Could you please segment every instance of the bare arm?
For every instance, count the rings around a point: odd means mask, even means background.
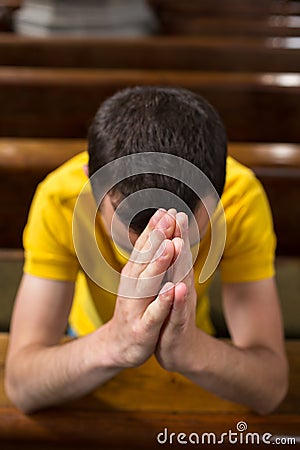
[[[7,358],[5,383],[8,395],[17,406],[25,412],[29,412],[69,400],[86,394],[112,377],[124,368],[138,366],[148,359],[155,349],[161,328],[170,310],[173,298],[169,292],[158,295],[165,272],[169,266],[174,254],[172,242],[164,238],[173,235],[175,221],[168,222],[165,228],[159,220],[165,215],[161,210],[150,221],[147,227],[136,242],[135,251],[135,258],[128,262],[122,271],[118,297],[113,318],[93,333],[63,345],[58,344],[66,328],[73,297],[74,283],[49,280],[28,275],[24,275],[18,292],[11,325],[10,344]],[[149,251],[149,236],[156,226],[162,231],[157,238],[151,241],[152,245]],[[144,264],[141,260],[147,249],[149,256],[149,262]],[[161,245],[164,249],[157,258],[152,258]],[[149,287],[150,278],[151,294],[143,298]]]
[[[286,393],[288,380],[287,371],[287,365],[284,348],[281,323],[275,284],[273,278],[256,282],[237,285],[225,285],[223,290],[224,300],[224,307],[228,325],[231,332],[233,346],[211,338],[207,339],[208,350],[206,354],[206,362],[201,376],[194,379],[202,384],[201,385],[223,397],[246,405],[255,411],[262,414],[268,413],[275,409],[282,400]]]
[[[223,288],[223,298],[225,315],[232,338],[232,345],[219,340],[204,333],[195,326],[195,293],[193,283],[184,291],[174,287],[174,302],[172,310],[158,345],[156,354],[161,365],[169,370],[178,371],[206,389],[224,398],[246,405],[255,411],[262,414],[268,413],[276,408],[286,393],[288,381],[288,372],[284,346],[281,316],[277,293],[274,278],[254,282],[235,284],[225,284]]]
[[[67,325],[67,321],[73,297],[73,283],[55,281],[24,275],[18,293],[11,326],[10,343],[6,366],[6,389],[9,396],[22,411],[29,412],[47,406],[59,403],[85,394],[117,373],[118,369],[114,367],[107,350],[104,329],[90,335],[62,345],[57,345]]]

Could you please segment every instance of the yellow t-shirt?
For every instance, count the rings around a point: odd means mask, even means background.
[[[74,299],[70,317],[70,324],[78,335],[83,335],[93,331],[111,318],[113,314],[120,271],[126,262],[126,257],[120,252],[106,232],[99,214],[88,216],[94,207],[88,204],[94,201],[89,187],[86,190],[83,204],[86,209],[81,215],[82,226],[78,232],[74,227],[73,218],[74,210],[79,194],[88,181],[82,167],[88,162],[88,154],[84,152],[76,156],[53,172],[39,185],[32,204],[24,234],[25,264],[24,269],[25,273],[44,278],[76,282]],[[221,199],[225,213],[227,230],[225,246],[220,263],[220,268],[222,281],[235,283],[259,280],[273,276],[274,270],[275,237],[269,205],[264,191],[252,172],[228,156],[225,188]],[[207,290],[212,277],[200,285],[198,279],[210,247],[211,230],[209,229],[200,244],[200,249],[194,264],[195,284],[198,297],[197,316],[197,325],[209,334],[214,332],[210,321]],[[94,235],[102,258],[93,252],[91,242]],[[84,248],[86,261],[82,261],[80,247]]]

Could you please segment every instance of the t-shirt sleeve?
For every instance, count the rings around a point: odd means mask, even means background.
[[[274,276],[274,264],[276,241],[273,225],[272,215],[266,194],[260,182],[256,179],[254,175],[247,175],[240,185],[240,189],[238,193],[228,206],[226,214],[227,226],[227,236],[224,253],[220,264],[222,281],[225,282],[241,282],[256,281]]]
[[[28,274],[45,278],[67,281],[75,281],[79,268],[79,264],[74,251],[72,236],[72,214],[70,210],[66,205],[65,199],[61,199],[57,191],[51,192],[47,189],[44,181],[38,188],[35,194],[30,210],[27,224],[23,234],[23,242],[25,253],[25,259],[24,272]]]

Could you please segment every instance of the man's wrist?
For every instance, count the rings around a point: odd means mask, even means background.
[[[205,332],[198,328],[195,328],[195,331],[193,337],[190,341],[191,345],[186,349],[178,356],[176,358],[174,362],[174,370],[184,376],[191,379],[195,376],[200,374],[200,373],[208,371],[209,366],[210,364],[209,359],[213,356],[211,351],[209,350],[212,337],[206,334]]]
[[[122,370],[121,357],[120,352],[116,348],[114,340],[109,338],[109,322],[100,327],[94,332],[90,335],[89,350],[91,365],[95,370],[106,370],[110,373],[116,374]]]

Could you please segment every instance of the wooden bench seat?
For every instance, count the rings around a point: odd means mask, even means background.
[[[260,436],[267,432],[276,437],[293,437],[297,443],[290,447],[295,449],[300,440],[300,341],[287,341],[286,345],[290,368],[290,387],[286,399],[273,415],[261,417],[250,412],[244,407],[221,399],[196,386],[178,374],[162,370],[154,359],[150,359],[147,363],[138,368],[124,370],[114,378],[91,394],[79,400],[29,416],[24,415],[11,405],[4,392],[3,384],[5,355],[9,336],[3,333],[0,337],[0,440],[5,450],[26,449],[60,450],[81,449],[152,449],[162,447],[157,441],[157,435],[167,428],[169,433],[198,433],[215,433],[220,437],[221,433],[230,431],[237,432],[236,426],[239,421],[247,422],[247,432],[257,432]],[[232,448],[232,444],[225,442],[221,447]],[[182,448],[175,440],[174,448]]]
[[[59,67],[81,67],[115,69],[178,70],[208,70],[237,71],[300,72],[300,45],[299,38],[292,37],[252,38],[238,38],[226,35],[219,26],[217,19],[212,19],[217,22],[202,29],[212,30],[217,27],[223,36],[181,37],[142,37],[138,39],[122,38],[52,37],[38,38],[7,33],[0,34],[0,65],[21,66]],[[300,17],[296,17],[292,20],[298,24],[292,29],[300,29]],[[230,26],[227,21],[223,20],[224,25]],[[292,18],[281,19],[291,22]],[[244,29],[243,22],[239,25]],[[263,23],[261,29],[265,30]]]
[[[46,175],[72,156],[86,149],[87,145],[84,140],[70,139],[0,139],[0,212],[1,216],[0,225],[0,247],[21,247],[21,240],[22,230],[26,222],[29,206],[34,192],[37,185]],[[300,192],[300,145],[281,144],[229,143],[229,153],[238,160],[253,169],[263,184],[269,197],[273,213],[275,226],[278,237],[278,246],[277,251],[279,255],[300,255],[300,239],[299,234],[300,212],[299,196]]]
[[[120,89],[128,86],[143,85],[159,85],[182,86],[201,94],[215,106],[223,119],[231,141],[300,142],[300,74],[292,74],[200,72],[194,71],[187,72],[126,70],[24,68],[0,67],[0,104],[6,106],[0,110],[0,137],[85,137],[88,125],[102,101]]]

